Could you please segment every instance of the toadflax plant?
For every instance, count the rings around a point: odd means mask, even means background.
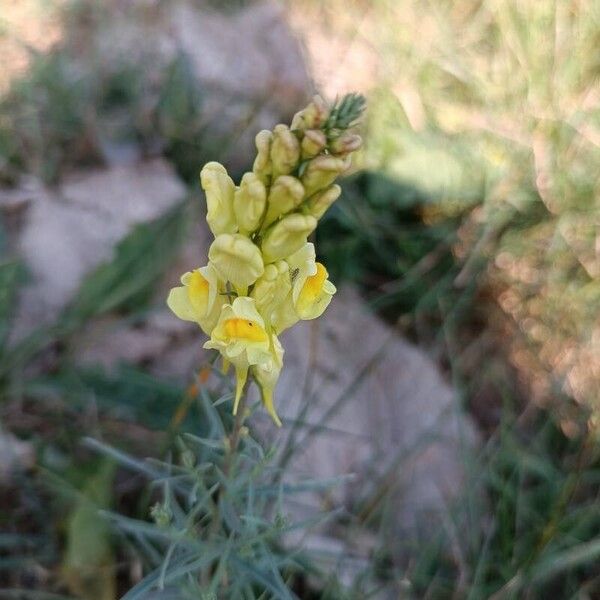
[[[337,289],[329,280],[326,268],[315,260],[315,247],[307,239],[316,228],[318,221],[339,196],[342,189],[333,181],[350,167],[352,153],[361,146],[361,137],[348,131],[357,123],[365,105],[364,97],[350,93],[330,107],[318,96],[303,110],[296,114],[290,126],[279,124],[272,131],[262,130],[256,136],[257,153],[252,171],[244,174],[237,187],[221,163],[211,161],[202,168],[200,178],[207,200],[207,222],[215,237],[208,252],[208,264],[182,276],[182,286],[173,288],[167,300],[168,306],[179,318],[197,323],[209,339],[203,347],[217,349],[222,354],[225,371],[232,363],[236,376],[236,390],[233,411],[235,416],[249,376],[256,382],[261,392],[262,403],[277,425],[282,425],[274,407],[273,392],[283,365],[284,350],[278,338],[279,334],[299,321],[320,317]]]
[[[209,250],[208,264],[182,276],[182,285],[169,291],[168,305],[179,318],[195,322],[209,338],[204,347],[218,349],[226,366],[233,364],[237,380],[233,418],[220,407],[230,397],[227,393],[215,399],[202,382],[202,373],[183,399],[181,407],[195,401],[199,422],[193,433],[177,429],[174,443],[164,460],[141,461],[92,439],[87,444],[152,481],[152,522],[111,514],[107,515],[132,545],[144,574],[124,596],[122,600],[215,600],[219,598],[266,598],[297,599],[294,589],[318,580],[321,588],[329,578],[323,568],[324,557],[314,558],[298,545],[309,528],[333,517],[331,512],[295,521],[285,511],[287,497],[311,491],[326,490],[346,479],[285,481],[274,451],[265,451],[243,422],[246,411],[239,405],[248,379],[254,380],[260,389],[262,402],[277,425],[281,424],[274,407],[273,392],[283,364],[283,349],[277,336],[300,320],[317,318],[326,309],[335,291],[324,266],[316,262],[314,245],[307,240],[320,218],[341,193],[333,180],[350,166],[350,154],[360,146],[361,139],[348,131],[357,121],[364,108],[364,98],[350,94],[330,107],[318,97],[294,117],[291,126],[277,125],[273,131],[261,131],[256,138],[258,153],[251,172],[245,174],[237,187],[220,164],[211,161],[201,171],[201,182],[207,196],[207,220],[215,238]],[[181,418],[178,409],[173,422]]]

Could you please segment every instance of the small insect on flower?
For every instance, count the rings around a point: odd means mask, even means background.
[[[291,127],[278,123],[272,132],[264,129],[255,138],[257,152],[252,171],[244,174],[238,188],[220,163],[208,162],[201,171],[200,180],[206,195],[208,224],[215,238],[208,251],[209,265],[182,275],[181,286],[171,289],[167,301],[169,308],[181,319],[195,322],[210,338],[203,347],[218,350],[226,362],[235,366],[236,384],[233,412],[236,414],[249,374],[259,387],[263,405],[276,424],[281,425],[274,403],[274,390],[283,366],[283,348],[277,335],[301,320],[318,318],[328,306],[337,288],[328,279],[326,267],[316,262],[314,245],[307,240],[317,226],[317,222],[340,195],[341,188],[332,182],[350,167],[350,155],[361,146],[361,138],[349,131],[358,121],[364,109],[364,97],[350,93],[331,107],[318,96],[303,110],[295,115]]]

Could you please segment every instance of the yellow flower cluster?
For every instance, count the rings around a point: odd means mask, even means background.
[[[182,286],[171,289],[167,302],[171,310],[181,319],[196,322],[210,338],[203,347],[218,349],[227,364],[234,364],[237,381],[234,408],[235,415],[249,373],[260,387],[263,404],[277,425],[281,424],[273,403],[273,391],[281,370],[284,351],[277,335],[300,320],[314,319],[323,313],[336,290],[324,266],[315,260],[315,247],[307,239],[317,226],[317,221],[340,195],[340,187],[333,183],[337,176],[348,169],[352,152],[360,147],[361,138],[348,132],[365,105],[361,97],[352,95],[330,108],[318,95],[304,110],[295,115],[290,127],[279,123],[273,131],[263,130],[256,137],[257,154],[252,171],[244,174],[237,187],[223,166],[216,162],[206,163],[199,176],[206,195],[208,224],[215,237],[208,254],[208,265],[184,274],[181,279]]]

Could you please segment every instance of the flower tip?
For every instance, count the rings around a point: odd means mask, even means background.
[[[272,390],[264,389],[262,391],[262,398],[263,404],[268,413],[277,427],[281,427],[282,423],[274,407],[273,394]]]
[[[247,378],[248,368],[240,367],[236,369],[236,390],[233,409],[233,416],[237,415],[238,408]]]

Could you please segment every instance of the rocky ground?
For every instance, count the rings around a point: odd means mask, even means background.
[[[444,380],[433,360],[372,314],[355,289],[345,288],[337,295],[325,316],[317,323],[304,323],[285,336],[286,365],[277,393],[281,414],[290,423],[299,418],[310,425],[297,430],[287,426],[281,435],[281,446],[288,435],[301,448],[292,461],[291,472],[321,478],[354,472],[355,478],[331,496],[310,495],[300,513],[322,506],[374,501],[382,480],[394,490],[392,511],[399,536],[437,527],[466,480],[465,455],[477,447],[477,432],[468,415],[462,412],[453,388]],[[93,68],[85,61],[98,54],[115,62],[157,52],[160,60],[167,60],[176,49],[185,54],[205,97],[205,117],[209,123],[214,113],[220,115],[213,125],[221,136],[244,123],[243,131],[225,154],[224,160],[241,168],[248,160],[253,134],[263,127],[270,127],[296,110],[313,90],[301,45],[287,24],[281,9],[271,2],[259,2],[230,15],[196,7],[195,3],[179,0],[167,6],[152,2],[116,3],[114,22],[104,23],[84,43],[76,61],[80,69]],[[52,321],[70,303],[86,276],[114,256],[114,247],[138,224],[158,219],[183,201],[191,193],[165,158],[134,152],[112,152],[104,165],[72,169],[61,176],[57,185],[50,186],[35,178],[22,177],[18,185],[0,189],[0,211],[10,224],[10,245],[27,266],[30,277],[20,296],[13,336],[17,339]],[[73,342],[79,363],[110,369],[123,362],[140,365],[163,377],[187,383],[203,360],[202,335],[195,327],[177,320],[164,306],[165,292],[184,270],[201,265],[205,259],[206,231],[195,223],[178,261],[160,283],[153,309],[134,325],[114,314],[90,321]],[[330,94],[369,84],[352,77],[365,71],[362,49],[356,59],[350,51],[346,65],[329,65],[344,82],[325,75],[325,67],[317,67],[318,79]],[[313,67],[335,41],[313,38],[308,42]],[[11,444],[12,464],[28,463],[30,454],[10,437],[2,437],[0,444]],[[335,543],[336,530],[326,529],[312,543]],[[292,20],[299,29],[300,14]]]

